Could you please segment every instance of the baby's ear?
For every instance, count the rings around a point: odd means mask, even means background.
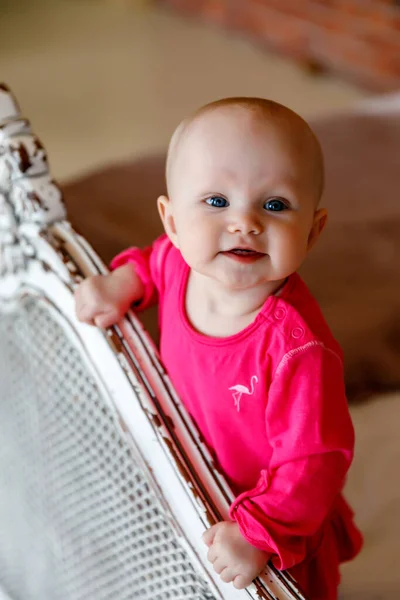
[[[316,210],[314,217],[313,223],[308,239],[307,250],[310,251],[313,246],[314,246],[325,227],[327,222],[328,216],[327,210],[323,208]]]
[[[173,244],[178,248],[178,243],[174,218],[170,199],[167,196],[163,195],[157,199],[157,205],[161,220],[163,224],[166,233]]]

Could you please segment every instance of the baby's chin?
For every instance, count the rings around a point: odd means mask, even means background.
[[[268,290],[274,288],[275,284],[279,286],[292,272],[288,265],[273,265],[271,261],[262,265],[253,266],[249,265],[236,265],[233,262],[231,266],[227,262],[216,264],[202,264],[197,261],[190,261],[190,257],[186,262],[192,271],[206,280],[210,284],[229,292],[233,292],[254,291],[255,288],[265,287],[268,295]]]
[[[234,274],[230,274],[225,272],[225,273],[216,274],[213,279],[220,284],[221,287],[232,292],[250,291],[261,286],[267,286],[270,282],[269,277],[252,274],[247,274],[240,276]]]
[[[258,284],[260,278],[247,276],[238,277],[232,274],[223,269],[219,268],[218,269],[187,263],[194,275],[203,279],[203,281],[217,289],[234,292],[235,291],[242,291],[248,289],[250,289]]]
[[[259,272],[249,272],[239,273],[223,271],[223,270],[213,274],[213,279],[220,284],[223,288],[232,292],[242,292],[247,290],[251,292],[256,290],[265,289],[266,295],[267,296],[279,289],[287,278],[295,272],[290,268],[273,269],[271,264],[268,268]]]

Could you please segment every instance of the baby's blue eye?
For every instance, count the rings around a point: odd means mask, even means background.
[[[205,202],[210,206],[218,208],[223,208],[227,206],[228,206],[228,204],[227,200],[221,197],[215,196],[208,198]]]
[[[287,207],[283,201],[279,199],[275,198],[275,199],[268,200],[264,205],[264,208],[269,211],[278,212],[283,211],[287,209]]]

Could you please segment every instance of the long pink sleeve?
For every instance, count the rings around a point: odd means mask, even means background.
[[[142,249],[135,247],[131,247],[117,255],[112,261],[110,267],[114,270],[128,263],[132,263],[138,276],[141,280],[144,286],[144,297],[134,306],[137,311],[144,310],[157,303],[160,291],[163,286],[163,264],[167,252],[170,245],[167,238],[164,234],[154,242],[153,245]]]
[[[300,351],[288,353],[278,368],[269,391],[266,412],[266,429],[273,451],[268,470],[263,470],[255,488],[240,495],[231,506],[231,517],[236,520],[244,537],[255,546],[273,554],[273,562],[280,569],[287,569],[301,562],[314,551],[317,544],[316,535],[331,512],[341,492],[346,474],[353,456],[354,434],[345,396],[341,359],[332,351],[317,343],[312,343]]]

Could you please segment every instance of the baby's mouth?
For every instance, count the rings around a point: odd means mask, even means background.
[[[245,248],[233,248],[229,250],[222,252],[222,254],[236,260],[243,262],[253,262],[267,255],[266,254],[251,249]]]
[[[227,252],[233,253],[239,255],[244,255],[244,256],[248,255],[261,254],[251,249],[237,248],[235,248],[230,250]]]

